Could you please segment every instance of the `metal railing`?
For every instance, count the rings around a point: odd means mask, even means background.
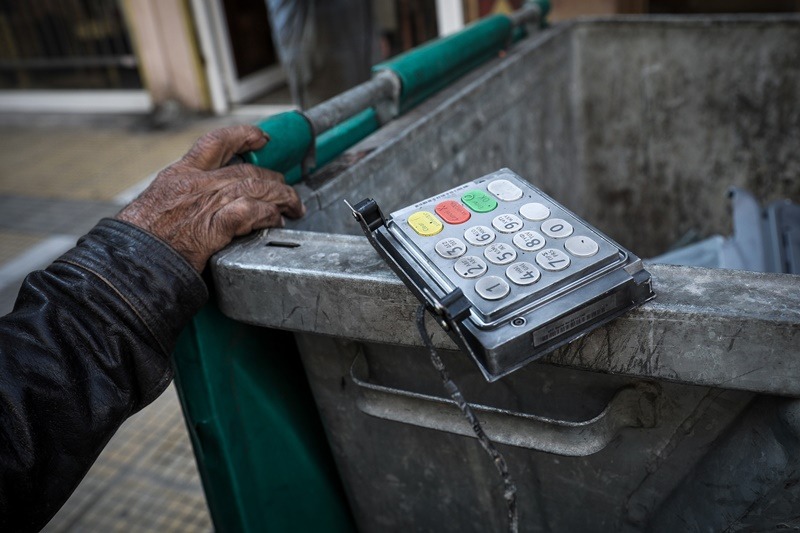
[[[295,184],[312,169],[322,166],[399,114],[413,107],[476,67],[497,55],[524,33],[526,27],[534,27],[542,24],[549,10],[549,0],[535,0],[510,15],[495,15],[483,19],[458,32],[423,45],[373,67],[373,78],[304,112],[295,111],[274,115],[256,124],[272,137],[269,147],[244,155],[248,162],[285,173],[287,183]]]
[[[120,9],[119,2],[115,0],[0,0],[0,89],[68,88],[123,89],[141,88],[142,84],[137,69],[137,62]]]

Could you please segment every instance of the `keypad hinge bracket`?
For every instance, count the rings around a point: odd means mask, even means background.
[[[354,217],[361,225],[371,233],[380,227],[386,225],[386,220],[378,204],[370,197],[359,202],[352,206],[347,202],[345,202],[351,210]]]
[[[459,323],[470,315],[471,304],[460,288],[456,288],[438,301],[435,307],[436,313],[444,317],[448,324]]]

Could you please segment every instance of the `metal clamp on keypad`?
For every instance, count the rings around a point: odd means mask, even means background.
[[[446,328],[455,341],[474,358],[486,378],[492,381],[581,336],[653,297],[650,276],[638,258],[508,169],[503,169],[395,212],[385,219],[374,201],[367,198],[351,209],[371,243],[410,289],[431,310],[442,316],[443,301],[457,301],[461,307],[458,320]]]

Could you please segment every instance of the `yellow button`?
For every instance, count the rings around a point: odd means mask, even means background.
[[[435,235],[442,231],[443,225],[432,213],[425,211],[419,211],[409,216],[408,221],[409,225],[421,236],[430,236]]]

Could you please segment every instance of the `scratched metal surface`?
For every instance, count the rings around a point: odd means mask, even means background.
[[[591,19],[557,26],[519,43],[505,58],[497,59],[368,138],[299,187],[310,214],[288,227],[301,231],[274,230],[236,243],[215,257],[212,265],[222,309],[230,316],[253,324],[295,330],[304,362],[360,530],[489,531],[505,527],[496,477],[474,439],[364,414],[358,407],[364,396],[349,375],[356,354],[368,360],[370,381],[403,391],[438,395],[440,386],[415,333],[412,318],[417,302],[360,236],[358,228],[343,203],[373,196],[387,213],[506,165],[642,257],[658,255],[690,230],[700,236],[731,233],[724,192],[732,184],[749,190],[763,201],[782,197],[800,200],[800,16]],[[734,531],[800,527],[800,419],[797,415],[800,395],[800,280],[794,276],[649,265],[658,298],[573,344],[490,385],[440,330],[433,337],[470,401],[562,420],[582,420],[600,412],[619,389],[643,381],[658,387],[655,427],[623,429],[599,454],[575,458],[503,445],[519,486],[522,531]],[[300,243],[295,249],[266,246],[275,240]]]
[[[356,342],[315,334],[297,334],[298,346],[360,531],[429,531],[478,532],[507,530],[498,474],[475,439],[366,415],[361,409],[364,394],[350,378],[350,365],[357,355],[366,358],[371,382],[406,391],[445,396],[441,382],[424,349]],[[622,429],[606,447],[593,455],[574,457],[500,444],[518,488],[521,531],[646,531],[647,522],[663,500],[684,479],[686,472],[716,446],[717,437],[736,421],[753,397],[748,392],[664,383],[655,384],[659,391],[655,401],[656,427]],[[469,402],[567,421],[582,421],[600,414],[617,391],[639,380],[534,363],[490,385],[475,371],[473,363],[460,352],[443,351],[441,355]]]
[[[548,362],[571,367],[657,379],[800,397],[800,293],[797,276],[658,265],[649,265],[657,298],[544,359]],[[317,234],[290,230],[271,230],[229,248],[217,257],[213,271],[219,290],[218,303],[223,312],[237,320],[269,327],[411,346],[422,346],[412,320],[418,303],[363,237],[329,234],[322,238]],[[442,348],[456,349],[448,336],[436,328],[433,341]],[[267,245],[275,242],[300,244],[292,248]]]

